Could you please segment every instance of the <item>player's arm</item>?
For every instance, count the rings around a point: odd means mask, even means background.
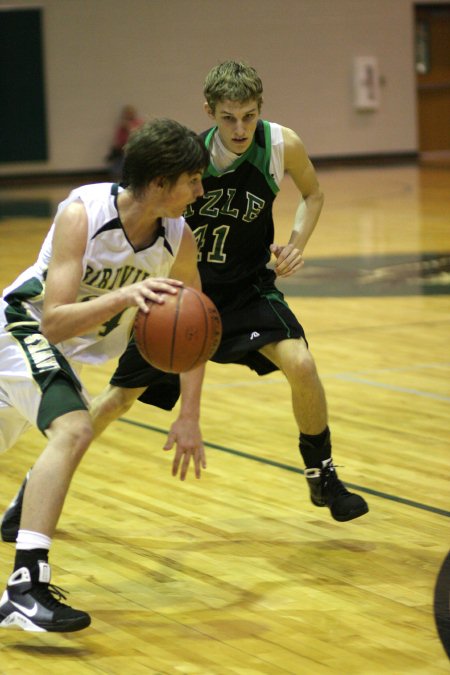
[[[171,277],[182,281],[187,286],[191,286],[201,291],[201,281],[197,266],[198,250],[196,241],[192,231],[186,223],[185,223],[180,246],[177,256],[171,268]]]
[[[161,294],[165,292],[175,292],[179,282],[159,279],[147,279],[142,282],[125,287],[86,302],[76,302],[78,292],[83,272],[83,257],[86,249],[88,226],[86,210],[82,202],[76,201],[70,204],[57,216],[52,245],[52,255],[47,274],[41,330],[50,342],[55,344],[72,337],[85,334],[130,306],[138,306],[147,311],[145,300],[149,299],[158,302],[162,302]]]
[[[201,477],[201,468],[206,469],[206,457],[200,427],[200,406],[202,385],[204,377],[205,365],[203,364],[197,368],[186,373],[180,375],[181,394],[180,409],[178,417],[172,425],[163,449],[169,450],[176,444],[175,455],[172,466],[172,475],[176,476],[179,470],[180,479],[185,480],[191,457],[193,458],[196,479]],[[184,282],[185,285],[201,290],[201,282],[197,267],[197,257],[198,251],[195,239],[190,229],[186,224],[183,232],[181,245],[176,259],[171,270],[171,276]]]
[[[295,215],[293,229],[287,246],[272,245],[271,249],[277,259],[275,269],[279,276],[288,276],[299,269],[303,263],[303,253],[306,245],[316,225],[322,209],[324,198],[313,166],[308,156],[301,140],[295,132],[283,126],[282,130],[284,142],[284,169],[292,178],[300,194],[300,200]]]

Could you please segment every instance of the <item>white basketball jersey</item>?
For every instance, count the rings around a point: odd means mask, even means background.
[[[143,280],[148,277],[168,277],[179,249],[185,222],[183,218],[161,220],[161,227],[153,244],[143,250],[135,251],[126,236],[117,209],[117,196],[122,189],[115,184],[101,183],[76,188],[58,207],[57,215],[73,201],[79,200],[84,204],[88,219],[88,233],[86,250],[83,259],[83,275],[76,302],[85,302],[114,290]],[[35,321],[39,323],[42,314],[46,272],[52,254],[53,224],[44,242],[36,263],[19,276],[3,293],[4,298],[2,323],[6,323],[9,330],[25,322]],[[126,349],[137,307],[130,307],[86,335],[72,338],[57,345],[67,358],[86,363],[100,363],[119,355]]]

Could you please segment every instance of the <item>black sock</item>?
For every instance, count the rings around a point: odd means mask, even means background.
[[[27,569],[32,570],[36,566],[38,561],[43,561],[48,562],[48,557],[49,551],[46,549],[38,549],[24,550],[16,550],[15,562],[14,567],[14,571],[22,567],[26,567]]]
[[[299,448],[305,464],[306,468],[322,468],[322,462],[330,458],[331,456],[331,440],[329,428],[327,426],[324,431],[317,435],[308,435],[300,432],[299,443]]]

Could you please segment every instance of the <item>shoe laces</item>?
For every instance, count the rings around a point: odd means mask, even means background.
[[[330,461],[322,470],[322,475],[324,483],[328,490],[328,491],[332,493],[334,497],[342,496],[350,494],[340,479],[338,478],[335,465]]]
[[[68,591],[52,584],[40,583],[35,586],[33,595],[38,600],[49,610],[54,610],[64,604],[60,600],[66,600]]]

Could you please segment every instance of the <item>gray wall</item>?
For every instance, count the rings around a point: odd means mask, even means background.
[[[144,117],[165,116],[172,117],[199,131],[207,126],[208,121],[202,109],[202,85],[207,69],[226,58],[243,59],[255,66],[263,79],[265,90],[263,116],[295,129],[303,139],[312,157],[346,156],[357,154],[410,152],[417,150],[416,100],[414,63],[413,0],[37,0],[0,0],[0,6],[41,6],[44,11],[46,81],[50,160],[46,162],[0,165],[0,175],[102,169],[119,110],[124,103],[133,103]],[[377,57],[382,82],[380,108],[374,112],[358,112],[353,107],[352,78],[353,59],[358,56]]]

